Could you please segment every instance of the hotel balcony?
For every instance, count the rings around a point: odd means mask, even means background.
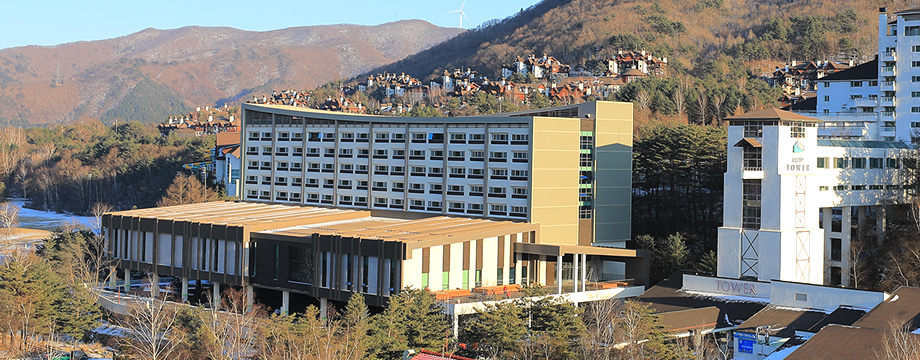
[[[892,62],[897,60],[897,55],[896,51],[886,51],[881,54],[881,58],[880,61],[886,62]]]
[[[882,66],[880,69],[880,76],[896,76],[896,67],[894,66]]]
[[[896,102],[896,100],[894,96],[884,96],[880,98],[880,106],[891,106],[891,107],[895,106]]]
[[[852,107],[875,107],[879,106],[879,102],[877,98],[856,98],[854,99],[853,100]]]
[[[742,167],[742,179],[764,179],[764,172],[762,167]]]
[[[879,120],[882,121],[894,121],[895,117],[895,112],[893,111],[883,111],[879,113],[880,117]]]
[[[896,89],[895,81],[882,81],[881,83],[880,90],[883,91],[895,91]]]
[[[818,138],[829,139],[864,139],[868,134],[868,125],[864,122],[826,122],[817,126]],[[874,112],[873,115],[873,121],[874,119]]]

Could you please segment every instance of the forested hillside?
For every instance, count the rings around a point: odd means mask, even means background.
[[[712,61],[734,60],[751,63],[752,70],[772,70],[774,61],[851,59],[868,60],[874,55],[877,37],[878,6],[886,6],[891,10],[909,8],[913,3],[905,1],[755,0],[694,0],[688,1],[666,0],[653,2],[626,0],[546,0],[504,19],[487,22],[478,28],[417,54],[374,71],[406,72],[417,77],[439,74],[440,70],[471,67],[487,75],[495,77],[500,74],[500,65],[512,62],[516,57],[531,54],[550,54],[566,63],[576,65],[588,60],[606,58],[620,50],[646,49],[661,57],[666,57],[679,69],[694,70]]]

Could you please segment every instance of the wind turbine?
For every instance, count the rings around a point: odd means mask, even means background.
[[[460,28],[463,28],[462,24],[463,18],[467,17],[467,20],[469,20],[468,18],[463,11],[463,9],[466,0],[464,0],[462,4],[461,5],[460,9],[448,12],[451,13],[459,13],[460,17]]]

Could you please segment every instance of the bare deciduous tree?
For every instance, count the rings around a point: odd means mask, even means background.
[[[202,322],[202,340],[204,349],[209,358],[215,360],[231,360],[248,358],[254,350],[255,331],[263,314],[259,308],[248,310],[247,292],[243,290],[230,289],[221,293],[221,308],[212,308],[200,311],[199,315]]]
[[[125,339],[125,346],[131,350],[131,357],[140,360],[159,360],[176,359],[179,353],[179,349],[187,335],[180,328],[178,318],[180,312],[178,306],[167,302],[164,295],[158,298],[148,299],[134,303],[129,306],[129,314],[126,319],[121,325],[126,328],[128,333]]]
[[[884,336],[882,352],[876,355],[881,359],[897,360],[920,359],[920,335],[911,333],[910,323],[899,326],[896,322],[890,322],[891,330]]]
[[[0,203],[0,224],[4,228],[7,241],[12,241],[12,231],[19,223],[19,214],[20,208],[17,206],[9,202]]]

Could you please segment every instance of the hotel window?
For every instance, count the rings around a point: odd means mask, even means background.
[[[853,87],[862,87],[862,81],[850,81],[850,86]]]
[[[395,198],[391,199],[390,200],[390,204],[399,206],[403,205],[403,199]]]
[[[291,178],[292,182],[292,185],[297,186],[303,185],[302,184],[302,179],[299,177],[293,177]]]
[[[469,135],[469,139],[472,140],[476,141],[476,140],[480,141],[484,140],[484,134],[480,134],[476,133],[475,134],[471,134]]]
[[[527,188],[521,187],[514,187],[513,190],[513,194],[516,195],[527,195],[528,193]]]
[[[263,167],[267,167],[266,168],[271,166],[271,162],[267,161],[263,161],[262,164]]]
[[[758,179],[742,179],[742,227],[745,229],[759,229],[761,224],[761,185],[762,180]]]
[[[450,133],[450,140],[466,140],[466,134],[462,133]]]
[[[439,201],[429,201],[428,204],[429,207],[436,208],[440,208],[442,205],[443,204]]]
[[[881,158],[869,158],[869,168],[872,169],[879,169],[883,168],[883,159]]]
[[[293,134],[293,138],[296,139],[302,139],[303,135],[303,133],[296,132],[294,133]]]
[[[402,182],[393,182],[391,188],[394,190],[402,190],[405,188],[405,184]]]
[[[835,160],[835,168],[840,169],[845,169],[849,167],[849,163],[847,158],[834,158]]]
[[[468,203],[467,205],[467,209],[470,210],[482,210],[482,204],[476,203]]]
[[[447,191],[454,192],[463,192],[463,186],[461,185],[449,185],[449,190]]]
[[[345,202],[349,203],[352,202],[352,196],[346,195],[340,195],[339,198],[339,202]]]
[[[827,191],[829,190],[829,186],[819,186],[819,191]]]
[[[308,195],[307,193],[307,198],[311,200],[317,200],[319,199],[319,195],[315,193],[309,193]]]
[[[425,204],[424,200],[412,199],[409,200],[410,206],[417,206],[421,207]]]
[[[866,167],[866,158],[852,158],[852,168],[859,169],[865,169]]]
[[[490,152],[490,158],[499,159],[503,159],[507,158],[507,153],[505,152]]]
[[[427,134],[425,133],[412,133],[411,136],[412,136],[412,140],[427,140]]]
[[[266,197],[270,196],[270,192],[268,191],[261,191],[260,195]]]
[[[314,184],[314,185],[318,183],[318,179],[314,178],[307,178],[307,184]]]
[[[362,187],[366,188],[368,185],[368,181],[366,180],[357,180],[357,185],[358,187]]]
[[[387,172],[388,170],[388,166],[384,165],[375,165],[374,168],[376,172]]]
[[[449,202],[449,208],[452,209],[464,209],[465,202]]]
[[[464,157],[464,152],[462,151],[458,151],[454,150],[449,152],[449,157],[457,157],[461,158]]]
[[[387,156],[388,154],[388,150],[384,149],[375,149],[374,151],[374,155],[377,156]]]
[[[911,64],[912,67],[920,67],[920,61],[912,61]]]
[[[380,181],[374,181],[373,183],[373,187],[376,188],[381,188],[385,189],[387,185],[386,186],[386,182]]]
[[[400,173],[404,172],[404,166],[392,166],[391,169],[392,172],[395,172]]]
[[[887,168],[892,169],[899,169],[900,167],[899,159],[895,158],[887,158]]]
[[[831,232],[835,232],[840,233],[842,230],[842,208],[831,208]]]
[[[483,186],[481,185],[469,185],[469,191],[472,193],[482,193],[483,191]]]
[[[911,93],[911,97],[914,98],[920,97],[920,91],[912,91]]]
[[[525,206],[512,206],[511,208],[511,212],[514,213],[527,213],[527,207]]]
[[[465,170],[467,170],[463,167],[451,167],[450,170],[450,174],[457,175],[461,175],[465,174]]]
[[[511,176],[516,177],[524,177],[528,176],[528,170],[511,170]]]
[[[334,164],[329,163],[325,163],[324,165],[323,163],[323,169],[326,170],[334,170]]]
[[[492,133],[491,136],[492,141],[507,141],[508,139],[508,134],[506,133]]]
[[[468,174],[471,175],[479,175],[479,176],[483,175],[483,169],[479,168],[469,168],[468,170]]]
[[[425,173],[426,171],[426,167],[424,166],[413,166],[410,168],[412,173]]]
[[[311,132],[309,133],[308,134],[308,140],[313,141],[318,141],[320,140],[322,136],[321,133],[317,132]]]
[[[489,193],[496,194],[505,194],[506,190],[506,188],[502,187],[490,187],[489,189]]]
[[[503,204],[490,204],[490,208],[492,212],[507,212],[507,205]]]
[[[817,168],[824,168],[824,169],[828,168],[828,163],[827,165],[828,159],[827,157],[820,157],[816,159],[816,164]]]
[[[354,133],[348,132],[342,132],[344,133],[340,133],[340,138],[343,139],[354,139]]]
[[[394,149],[393,155],[396,156],[405,156],[405,150],[403,149]]]
[[[349,148],[340,148],[340,154],[343,155],[353,155],[353,149]]]
[[[409,185],[409,189],[414,190],[424,190],[424,188],[423,184],[419,183],[410,183]]]
[[[494,176],[507,176],[508,172],[508,170],[506,169],[491,169],[491,175]]]
[[[432,158],[437,157],[443,157],[443,150],[431,150],[430,152]]]
[[[305,246],[289,246],[288,249],[289,258],[288,279],[293,282],[305,283],[308,284],[312,282],[313,265],[311,261],[312,257],[309,245]]]
[[[472,150],[470,152],[470,157],[473,158],[483,158],[484,156],[484,151],[480,151]]]
[[[382,205],[386,205],[388,199],[384,197],[374,197],[374,203],[377,204]]]
[[[319,154],[319,148],[308,148],[308,153],[311,154]]]
[[[324,139],[328,139],[333,140],[335,139],[334,133],[324,133],[323,136]]]
[[[359,148],[358,150],[358,154],[361,155],[369,155],[369,150],[366,148]]]
[[[248,165],[251,167],[258,167],[258,161],[250,161],[249,160]]]
[[[324,154],[334,155],[335,153],[335,148],[324,148]]]
[[[805,128],[804,123],[796,122],[794,122],[790,124],[791,128],[790,129],[790,137],[795,138],[804,138],[805,136]]]
[[[342,186],[346,187],[350,187],[352,186],[352,182],[353,181],[349,180],[341,179],[343,180],[339,180],[339,185]]]
[[[324,185],[334,185],[334,179],[324,178],[323,181]]]
[[[443,168],[439,167],[431,167],[430,169],[429,167],[429,172],[433,174],[442,174],[443,172]]]
[[[277,177],[276,179],[276,183],[282,184],[286,184],[287,183],[287,179],[284,177]]]
[[[439,183],[430,183],[429,186],[429,190],[436,191],[440,191],[443,189],[443,185]]]
[[[878,81],[876,80],[870,80],[869,82],[869,86],[876,87],[878,86]],[[872,95],[870,95],[870,98],[872,98]]]
[[[389,139],[389,133],[375,133],[375,139],[381,140],[385,140]]]
[[[425,155],[425,150],[411,150],[410,152],[410,156],[419,157],[424,157]]]
[[[340,164],[340,170],[345,171],[349,171],[353,170],[353,165],[351,164]]]
[[[911,78],[911,82],[920,82],[920,76],[912,76]]]
[[[513,134],[512,137],[512,141],[528,141],[529,139],[529,135],[527,134]]]
[[[357,133],[357,138],[360,139],[367,139],[369,138],[369,134],[367,133]]]
[[[513,152],[513,159],[527,159],[529,158],[529,154],[526,152]]]

